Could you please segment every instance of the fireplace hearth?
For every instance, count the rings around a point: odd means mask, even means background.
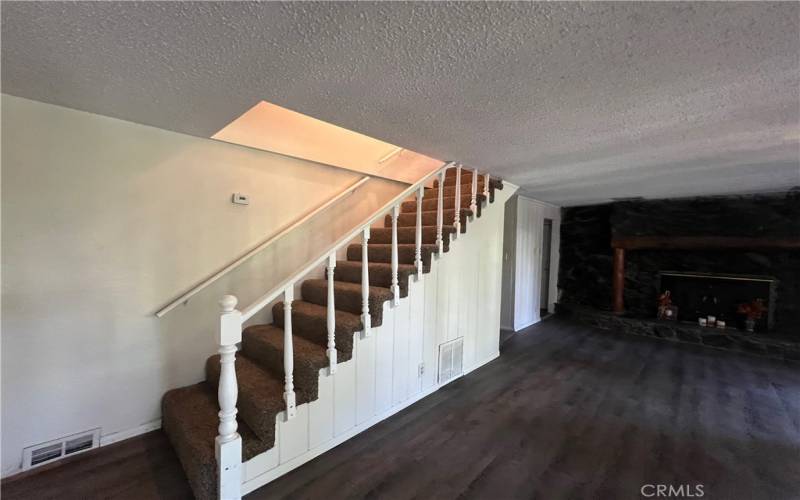
[[[733,328],[722,330],[700,326],[696,323],[627,317],[590,307],[561,303],[556,303],[557,314],[597,328],[623,334],[630,334],[669,341],[699,345],[712,348],[754,355],[787,361],[800,362],[800,339],[793,335],[779,334],[754,334]]]
[[[746,329],[746,316],[739,312],[739,305],[751,303],[757,299],[763,302],[767,313],[755,322],[755,333],[765,333],[774,328],[774,305],[776,301],[777,280],[773,277],[695,272],[663,271],[659,275],[659,289],[661,294],[670,293],[672,304],[678,307],[677,320],[697,324],[699,319],[711,317],[725,322],[726,328]]]

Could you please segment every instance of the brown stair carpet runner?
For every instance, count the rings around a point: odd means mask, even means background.
[[[243,462],[274,447],[277,415],[284,410],[283,329],[285,305],[281,302],[273,306],[274,324],[250,326],[243,331],[241,349],[237,354],[235,364],[238,386],[237,416],[238,430],[243,442]],[[167,392],[162,399],[162,425],[181,461],[195,496],[199,499],[215,499],[217,489],[215,449],[218,421],[217,383],[220,375],[219,355],[213,355],[206,361],[206,381]],[[293,378],[298,406],[318,398],[318,371],[327,367],[327,279],[307,279],[301,285],[302,300],[292,302],[292,316],[294,367]],[[361,282],[361,243],[347,246],[347,261],[338,261],[334,270],[335,330],[338,363],[352,359],[353,334],[363,329],[360,316],[362,307]],[[372,228],[368,246],[370,288],[368,300],[372,327],[382,325],[383,303],[393,298],[391,290],[391,219],[388,215],[382,228]],[[410,276],[415,275],[416,201],[412,199],[402,203],[398,224],[398,281],[401,297],[407,296]],[[437,254],[436,237],[438,182],[435,189],[427,189],[423,201],[422,256],[424,273],[429,272],[433,254]],[[446,253],[455,228],[452,224],[455,204],[455,177],[448,171],[444,188],[444,209],[443,246]],[[463,172],[460,216],[462,232],[466,231],[471,195],[471,172]],[[494,201],[494,189],[502,189],[502,182],[491,179],[489,202]],[[479,177],[477,216],[481,213],[483,177]]]

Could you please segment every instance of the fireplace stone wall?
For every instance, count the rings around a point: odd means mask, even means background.
[[[563,208],[562,212],[559,281],[559,302],[568,305],[586,306],[600,310],[611,310],[612,251],[610,241],[612,237],[647,236],[730,236],[776,238],[800,238],[800,190],[796,189],[787,193],[769,195],[729,196],[621,202],[601,205]],[[733,250],[637,250],[626,252],[625,279],[625,297],[626,317],[647,319],[655,316],[659,282],[659,272],[664,270],[726,274],[744,274],[770,276],[777,278],[775,313],[776,333],[800,336],[800,250],[763,250],[755,251]]]

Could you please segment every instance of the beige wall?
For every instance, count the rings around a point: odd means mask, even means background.
[[[202,380],[204,359],[215,351],[214,322],[219,296],[234,292],[244,306],[261,294],[402,190],[405,185],[375,179],[328,213],[268,250],[160,320],[152,315],[160,307],[271,234],[359,179],[359,174],[234,145],[187,136],[96,115],[3,95],[2,106],[2,469],[5,476],[19,468],[22,447],[100,426],[106,443],[159,419],[160,396],[168,389]],[[231,204],[231,193],[244,192],[252,198],[248,207]]]

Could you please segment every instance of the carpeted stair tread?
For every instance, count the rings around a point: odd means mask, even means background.
[[[336,267],[334,273],[334,279],[338,281],[343,281],[353,283],[361,283],[362,262],[358,261],[337,261]],[[368,265],[370,285],[390,289],[392,277],[391,263],[371,262]],[[416,267],[412,264],[398,264],[398,283],[400,290],[400,297],[406,297],[408,293],[408,282],[411,275],[416,275]]]
[[[391,244],[376,244],[370,243],[368,246],[368,260],[371,262],[391,263]],[[398,264],[413,264],[415,261],[416,244],[398,244]],[[438,247],[434,244],[422,244],[421,250],[423,265],[423,272],[426,273],[430,271],[432,255],[438,253]],[[350,244],[347,249],[347,260],[361,262],[362,257],[361,244]]]
[[[328,362],[324,347],[298,335],[293,335],[293,345],[294,361],[293,380],[297,404],[316,400],[318,396],[318,384],[319,370],[328,366]],[[242,334],[242,352],[275,375],[282,381],[284,380],[284,330],[274,325],[254,325],[245,329]],[[282,402],[283,387],[281,384],[281,394],[280,399]]]
[[[361,284],[341,281],[334,281],[334,297],[336,309],[345,311],[355,314],[361,314],[362,306]],[[369,286],[368,305],[372,326],[378,326],[382,325],[383,303],[393,298],[391,290],[381,287]],[[301,288],[303,300],[323,306],[327,306],[327,280],[323,279],[304,280]]]
[[[491,179],[489,186],[489,202],[494,203],[494,191],[497,189],[502,190],[502,181]],[[443,196],[444,198],[451,197],[455,196],[456,185],[447,185],[444,187]],[[425,194],[425,198],[432,197],[438,197],[438,187],[434,187],[434,188],[426,190]],[[483,187],[481,184],[479,191],[483,192]],[[462,195],[465,192],[462,190]]]
[[[461,184],[460,182],[462,195],[466,189],[470,193],[472,182],[471,177],[466,177],[462,175]],[[446,177],[444,183],[445,187],[455,187],[456,183],[456,179],[453,175],[452,177]],[[482,191],[485,183],[485,177],[481,176],[477,181],[478,191]],[[490,181],[490,188],[493,186],[499,186],[501,182],[499,179],[492,178]],[[433,185],[435,189],[439,184],[439,179],[435,179]]]
[[[327,349],[327,307],[301,300],[295,300],[292,304],[292,328],[295,336],[300,336],[322,347]],[[337,351],[337,362],[341,363],[351,359],[353,348],[353,333],[364,329],[359,315],[336,309],[335,314],[335,343]],[[283,328],[284,323],[284,305],[282,301],[273,306],[274,325]]]
[[[434,211],[438,210],[438,197],[427,198],[426,196],[423,200],[422,207],[423,212],[428,211]],[[401,204],[401,213],[412,213],[416,214],[417,206],[416,201],[406,201]],[[455,206],[455,196],[443,197],[443,209],[453,209]],[[481,214],[482,203],[487,197],[481,193],[476,195],[477,215],[479,218]],[[469,207],[471,202],[471,194],[465,195],[462,194],[461,201],[461,207]]]
[[[461,172],[461,176],[462,182],[466,179],[471,181],[473,174],[473,170],[463,168]],[[445,180],[457,178],[457,170],[452,168],[445,171]],[[485,173],[478,173],[478,179],[480,180],[485,179]]]
[[[167,435],[180,460],[196,498],[204,500],[217,499],[217,468],[215,454],[215,440],[218,434],[219,412],[216,389],[205,381],[198,384],[167,391],[162,400],[162,428]],[[240,418],[237,431],[242,438],[242,456],[243,462],[250,459],[272,447],[274,443],[265,443],[256,436]]]
[[[370,231],[370,235],[369,244],[390,244],[392,241],[392,232],[391,227],[373,227]],[[416,244],[416,227],[398,227],[397,231],[398,237],[398,244]],[[423,225],[422,230],[422,244],[435,244],[437,229],[435,224],[427,226]],[[456,228],[452,225],[443,225],[442,228],[444,247],[445,252],[449,251],[450,235],[455,234]]]
[[[255,360],[248,358],[244,349],[236,355],[235,364],[239,396],[237,401],[238,415],[240,419],[245,421],[255,434],[270,447],[274,445],[275,431],[275,416],[284,409],[283,396],[283,380],[269,371]],[[207,382],[217,388],[220,374],[220,355],[208,357],[206,364],[206,372]]]
[[[416,224],[416,213],[401,213],[398,217],[398,228],[403,227],[410,227],[415,228]],[[438,210],[431,211],[422,211],[422,218],[423,226],[436,226],[438,222]],[[461,233],[466,232],[466,222],[473,212],[468,208],[460,208]],[[449,223],[453,222],[455,214],[455,209],[443,210],[443,221]],[[386,214],[384,221],[384,227],[391,228],[392,222],[391,215]]]

